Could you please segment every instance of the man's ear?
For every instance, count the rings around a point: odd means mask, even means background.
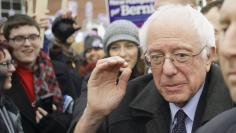
[[[216,54],[216,48],[215,47],[211,47],[207,50],[209,50],[207,56],[206,65],[207,69],[206,67],[207,72],[209,72],[211,64],[213,60],[213,57],[214,59],[217,55]]]

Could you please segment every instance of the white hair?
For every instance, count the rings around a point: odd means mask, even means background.
[[[157,19],[161,20],[163,16],[164,17],[172,17],[177,16],[175,17],[179,19],[176,21],[183,21],[187,23],[190,23],[199,36],[201,43],[201,45],[205,46],[205,44],[208,48],[215,47],[215,38],[214,29],[212,25],[210,23],[205,17],[204,15],[195,9],[188,5],[163,5],[152,14],[143,25],[139,32],[140,44],[143,49],[143,51],[146,51],[147,49],[147,38],[149,27],[152,22]],[[207,50],[206,48],[205,52],[201,52],[205,54],[203,55],[209,54],[209,49]],[[172,23],[175,24],[175,22]],[[156,29],[157,31],[159,30],[157,29]]]

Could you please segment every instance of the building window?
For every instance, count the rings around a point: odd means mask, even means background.
[[[19,13],[17,14],[21,13],[24,13],[23,8],[23,0],[0,0],[1,13],[1,17],[8,17],[10,15],[14,15],[12,14]]]

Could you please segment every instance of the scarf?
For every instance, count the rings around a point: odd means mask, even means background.
[[[63,104],[62,103],[63,98],[62,97],[61,91],[59,87],[58,80],[57,82],[56,76],[54,71],[53,66],[49,57],[45,52],[41,51],[39,54],[39,55],[34,66],[33,65],[33,69],[34,87],[36,96],[36,100],[38,100],[44,97],[46,97],[52,95],[53,95],[53,102],[57,107],[59,111],[61,109]]]

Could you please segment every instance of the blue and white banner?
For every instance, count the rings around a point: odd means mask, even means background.
[[[137,25],[137,26],[141,27],[145,20],[155,11],[154,6],[154,1],[156,0],[107,0],[107,7],[109,14],[110,22],[112,22],[119,19],[126,19],[131,21]]]

